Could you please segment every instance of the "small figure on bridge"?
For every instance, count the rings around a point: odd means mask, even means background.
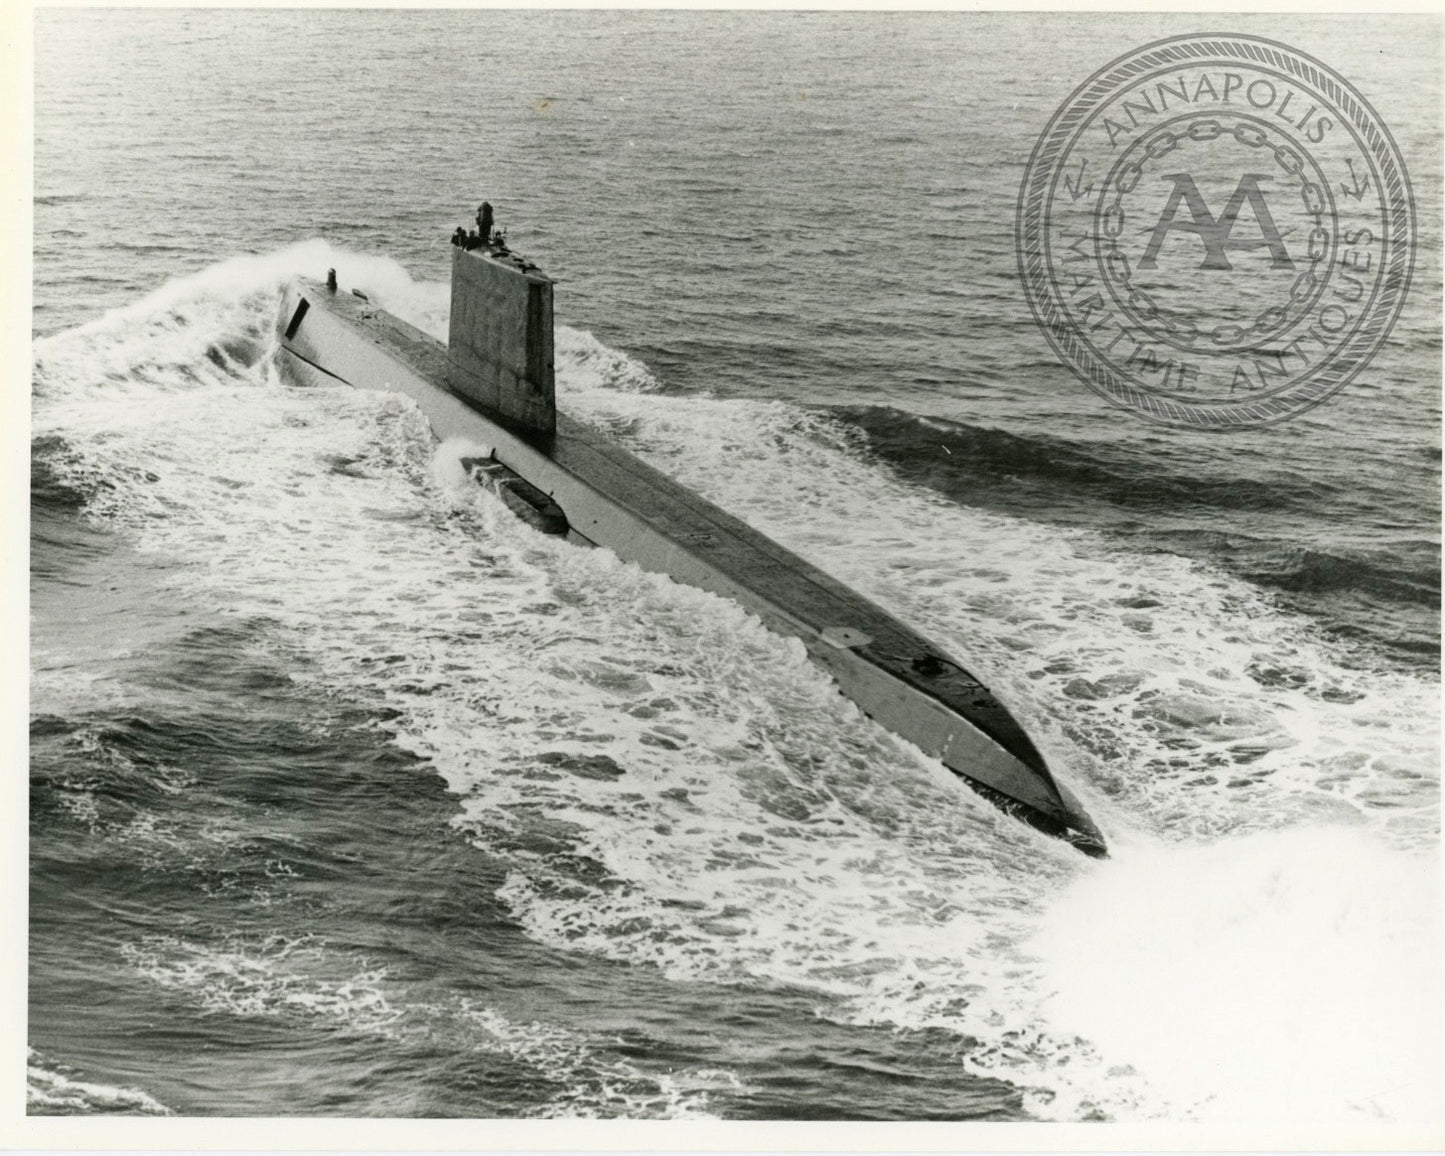
[[[327,271],[326,286],[329,292],[335,293],[338,288],[336,269],[332,268]]]
[[[466,231],[463,227],[458,226],[452,235],[451,242],[453,246],[462,247],[466,247],[467,236]]]

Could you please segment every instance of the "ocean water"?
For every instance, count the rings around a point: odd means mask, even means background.
[[[1297,1122],[1439,1119],[1440,54],[1437,22],[1232,16],[1228,29],[1273,36],[1327,61],[1365,92],[1400,142],[1422,224],[1415,287],[1395,333],[1356,384],[1293,422],[1225,437],[1155,428],[1114,413],[1055,362],[1022,297],[1011,247],[1017,186],[1035,136],[1078,81],[1129,47],[1196,26],[1169,15],[53,10],[37,14],[31,536],[29,1111],[40,1114]],[[850,705],[800,651],[728,602],[534,533],[458,478],[463,446],[438,444],[398,396],[290,385],[272,365],[274,316],[287,278],[325,273],[444,338],[450,234],[486,197],[514,245],[557,278],[557,390],[565,408],[941,640],[987,677],[1107,833],[1114,857],[1094,863],[1004,817]]]

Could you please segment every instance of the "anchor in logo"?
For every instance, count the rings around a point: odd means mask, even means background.
[[[1083,159],[1080,163],[1077,177],[1071,178],[1066,174],[1063,181],[1066,190],[1070,195],[1072,200],[1076,202],[1080,197],[1089,195],[1094,187],[1091,181],[1088,186],[1083,186],[1084,175],[1087,167],[1087,160]]]
[[[1368,175],[1362,180],[1354,171],[1352,158],[1346,158],[1354,188],[1343,182],[1339,185],[1343,194],[1357,200],[1361,200],[1370,183]]]

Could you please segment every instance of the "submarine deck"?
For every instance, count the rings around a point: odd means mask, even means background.
[[[328,369],[305,353],[310,343],[299,331],[312,298],[320,307],[309,310],[333,318],[365,337],[385,359],[409,370],[383,383],[417,397],[440,434],[458,425],[457,405],[489,422],[496,458],[557,500],[574,532],[648,568],[734,599],[779,632],[800,638],[816,662],[832,673],[855,701],[865,701],[854,690],[867,679],[867,713],[911,739],[997,802],[1023,801],[1050,824],[1072,829],[1087,821],[1074,799],[1059,788],[1030,738],[993,694],[962,665],[882,609],[732,515],[713,505],[582,423],[558,412],[555,434],[544,437],[507,428],[503,419],[447,388],[447,346],[360,296],[330,292],[316,282],[302,281],[299,302],[287,301],[290,320],[282,347],[327,375],[350,381],[345,367]],[[910,715],[907,729],[887,721],[901,711]],[[972,728],[989,738],[991,744],[958,732]]]

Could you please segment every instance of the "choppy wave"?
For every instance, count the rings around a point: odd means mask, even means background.
[[[379,1031],[396,1021],[400,1014],[381,990],[386,971],[327,952],[309,938],[269,937],[260,943],[228,942],[217,944],[189,942],[170,936],[154,936],[124,948],[123,955],[138,972],[162,988],[194,992],[206,1012],[248,1016],[292,1016],[336,1020],[357,1031]]]
[[[1136,446],[1082,441],[1036,433],[1022,435],[995,428],[966,424],[881,406],[839,407],[833,411],[839,418],[861,426],[878,452],[915,476],[931,470],[941,474],[948,470],[966,481],[994,485],[1005,478],[1015,485],[1032,481],[1048,490],[1088,490],[1106,500],[1143,509],[1165,509],[1197,503],[1235,511],[1291,506],[1323,497],[1331,487],[1316,476],[1282,470],[1263,479],[1216,474],[1213,469],[1225,455],[1210,455],[1207,460],[1165,460]],[[1161,434],[1152,444],[1156,448],[1166,440]]]
[[[600,1056],[595,1046],[577,1033],[537,1021],[517,1022],[488,1007],[475,1008],[464,1001],[460,1008],[460,1019],[480,1032],[479,1043],[545,1074],[548,1081],[562,1086],[539,1113],[540,1117],[689,1119],[709,1117],[709,1093],[741,1091],[742,1085],[735,1074],[723,1068],[675,1068],[663,1075],[644,1072],[631,1062]]]
[[[51,504],[72,505],[166,566],[154,575],[163,588],[264,628],[277,649],[305,656],[290,677],[321,695],[381,704],[393,742],[434,765],[456,798],[458,827],[504,866],[501,895],[527,934],[549,946],[649,967],[675,979],[806,990],[829,1021],[952,1033],[963,1070],[1021,1087],[1035,1116],[1069,1119],[1251,1113],[1233,1074],[1180,1064],[1179,1018],[1113,1022],[1127,991],[1082,979],[1156,969],[1144,989],[1156,1007],[1177,987],[1194,1023],[1236,1023],[1237,994],[1169,956],[1191,935],[1217,967],[1251,944],[1262,968],[1309,969],[1323,947],[1417,976],[1435,948],[1402,932],[1439,829],[1434,681],[1416,672],[1365,667],[1316,625],[1220,567],[953,501],[903,480],[868,453],[856,425],[789,404],[668,395],[641,365],[576,331],[558,338],[559,390],[577,415],[959,650],[1017,712],[1111,837],[1116,859],[1094,866],[981,804],[935,763],[862,717],[802,653],[727,601],[531,532],[488,495],[457,483],[456,446],[437,448],[416,409],[395,395],[289,386],[265,356],[280,280],[327,267],[425,329],[444,331],[444,286],[413,284],[398,265],[313,244],[217,266],[97,322],[37,343],[34,447]],[[414,1014],[393,1000],[385,975],[290,941],[207,945],[154,936],[130,948],[133,965],[159,987],[195,994],[208,1012],[332,1017],[383,1032]],[[1325,983],[1345,983],[1345,1000],[1370,996],[1335,972],[1305,984],[1267,986],[1279,1014],[1265,1020],[1254,1076],[1293,1088],[1286,1055],[1356,1112],[1397,1111],[1366,1072],[1327,1049],[1299,1057],[1284,1041],[1317,1008]],[[478,1011],[477,1030],[546,1064],[591,1063],[547,1025],[508,1027]],[[687,1088],[653,1086],[628,1111],[691,1111],[732,1078],[698,1071]],[[1340,927],[1340,903],[1358,913],[1366,896],[1336,870],[1342,860],[1397,888],[1403,905]],[[619,1069],[556,1107],[575,1114],[624,1110],[596,1088],[635,1077]],[[1340,1047],[1390,1039],[1399,1022],[1387,1009]],[[1300,902],[1301,879],[1327,872],[1337,903]],[[1302,1102],[1281,1091],[1272,1110],[1293,1114]]]
[[[47,1060],[30,1048],[27,1059],[26,1111],[30,1115],[121,1115],[164,1116],[173,1115],[172,1111],[147,1093],[137,1089],[113,1086],[83,1079],[71,1068]]]
[[[1412,537],[1398,526],[1398,492],[1369,478],[1338,476],[1323,468],[1305,471],[1205,441],[1178,455],[1168,452],[1168,439],[1157,434],[1135,443],[1075,440],[1038,433],[1022,434],[876,407],[835,407],[826,414],[865,433],[868,449],[896,475],[968,505],[1058,523],[1107,530],[1135,549],[1162,549],[1212,563],[1269,590],[1291,595],[1290,605],[1323,621],[1342,636],[1358,638],[1413,667],[1437,661],[1440,599],[1440,541]],[[1365,541],[1308,539],[1309,533],[1334,532],[1346,521],[1376,526]],[[1240,532],[1241,513],[1247,515],[1250,532]]]
[[[549,1023],[513,1019],[494,1008],[463,997],[436,1003],[415,1000],[384,968],[313,935],[251,939],[233,935],[216,942],[200,942],[171,935],[155,935],[125,946],[123,956],[137,973],[161,989],[194,1003],[200,1014],[314,1025],[422,1052],[496,1055],[530,1074],[534,1086],[549,1090],[533,1113],[541,1117],[618,1117],[680,1119],[709,1116],[709,1094],[741,1087],[736,1075],[725,1069],[677,1065],[653,1072],[608,1052],[608,1043]]]

